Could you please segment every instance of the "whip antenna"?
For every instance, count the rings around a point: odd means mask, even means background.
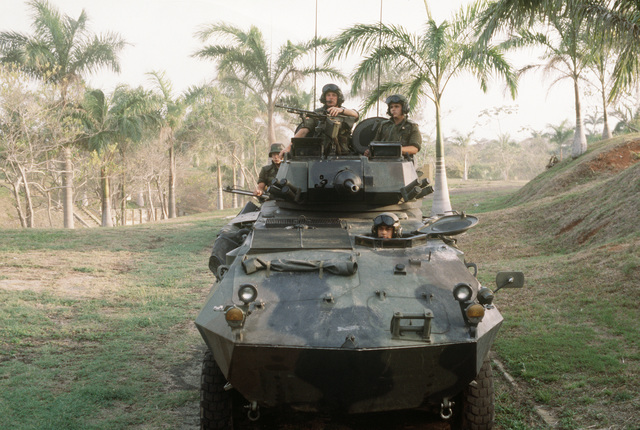
[[[316,89],[317,81],[317,45],[318,41],[317,40],[318,36],[317,32],[318,26],[318,0],[316,0],[315,5],[315,29],[314,52],[314,77],[313,92],[312,96],[313,100],[313,109],[316,109],[316,93],[317,87]]]
[[[381,75],[381,58],[379,58],[378,66],[377,89],[376,93],[378,94],[378,97],[376,105],[377,107],[377,116],[380,116],[379,110],[380,100],[380,96],[379,92]],[[380,0],[380,6],[379,29],[379,49],[381,49],[382,22],[383,2],[383,0]]]

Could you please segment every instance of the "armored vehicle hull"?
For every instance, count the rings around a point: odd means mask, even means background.
[[[295,154],[281,169],[269,193],[280,198],[264,203],[260,210],[233,220],[240,227],[251,226],[241,246],[227,253],[219,281],[215,283],[195,323],[212,354],[204,366],[218,375],[203,387],[202,427],[233,428],[233,415],[224,409],[231,409],[231,392],[247,406],[250,418],[256,418],[260,407],[288,406],[302,410],[347,413],[362,413],[414,408],[430,408],[446,419],[456,413],[456,403],[464,422],[493,421],[492,391],[479,400],[484,411],[466,418],[464,406],[471,382],[477,380],[502,321],[489,290],[481,286],[475,276],[475,265],[466,262],[451,235],[459,234],[477,222],[476,218],[458,214],[434,219],[423,218],[417,197],[430,191],[427,183],[418,179],[412,162],[386,155],[379,159],[355,156],[316,159]],[[372,218],[385,210],[397,214],[406,233],[393,239],[380,239],[372,235]],[[512,274],[508,283],[517,284]]]

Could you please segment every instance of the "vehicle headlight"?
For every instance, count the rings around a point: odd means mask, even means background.
[[[240,286],[238,292],[238,296],[240,300],[246,305],[256,300],[257,296],[257,289],[253,285],[249,284],[244,284]]]
[[[235,328],[243,327],[245,316],[244,312],[238,307],[233,306],[226,310],[225,314],[225,318],[230,327]]]
[[[457,301],[461,302],[465,302],[471,300],[473,292],[471,286],[466,283],[459,283],[454,287],[453,292],[454,297]]]
[[[466,308],[465,312],[467,316],[468,321],[472,324],[477,324],[481,322],[485,314],[485,309],[482,305],[478,304],[473,304]]]

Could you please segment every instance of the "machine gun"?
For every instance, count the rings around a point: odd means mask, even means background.
[[[323,137],[323,153],[326,155],[331,144],[335,145],[336,151],[340,154],[337,142],[339,132],[344,123],[350,130],[355,123],[356,118],[342,114],[335,116],[328,115],[328,114],[275,104],[276,107],[284,109],[290,113],[298,114],[303,122],[306,118],[312,118],[317,119],[317,125],[314,131],[314,137]]]
[[[231,186],[227,186],[222,190],[225,192],[236,194],[244,195],[254,197],[256,197],[261,203],[269,199],[269,194],[265,192],[260,196],[258,196],[254,195],[251,191],[233,188]]]
[[[298,114],[302,120],[309,118],[325,119],[329,118],[334,119],[340,119],[345,120],[351,118],[355,121],[355,118],[342,114],[336,115],[338,116],[333,117],[327,114],[291,107],[286,106],[278,104],[275,104],[275,107],[284,109],[290,113]]]

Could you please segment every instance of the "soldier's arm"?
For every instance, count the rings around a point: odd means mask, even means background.
[[[259,196],[263,195],[265,190],[266,184],[263,182],[259,182],[257,185],[256,189],[253,194],[257,196]]]
[[[420,151],[421,147],[422,139],[418,126],[415,124],[413,124],[411,132],[409,136],[408,142],[402,146],[402,150],[403,154],[411,155],[415,155]]]
[[[327,113],[331,116],[343,115],[355,118],[356,120],[359,118],[359,114],[356,110],[343,107],[331,107],[327,109]]]
[[[294,138],[301,138],[306,137],[309,133],[309,129],[305,127],[302,127],[297,131],[293,137]],[[280,153],[281,157],[285,153],[286,153],[290,152],[292,144],[292,142],[290,142],[288,146],[283,149]]]

